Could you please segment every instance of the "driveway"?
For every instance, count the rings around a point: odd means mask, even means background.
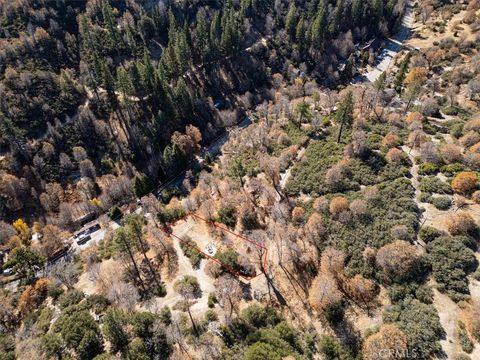
[[[379,61],[373,69],[362,76],[371,82],[376,81],[383,72],[387,71],[390,67],[393,59],[400,51],[406,39],[408,39],[412,27],[414,22],[414,18],[412,8],[412,1],[408,1],[406,5],[405,13],[402,19],[402,22],[398,31],[394,37],[387,39],[387,45],[382,51],[379,57]]]

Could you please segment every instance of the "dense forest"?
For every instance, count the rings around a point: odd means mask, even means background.
[[[144,360],[148,359],[305,360],[401,360],[441,358],[471,360],[480,357],[480,1],[411,0],[208,0],[0,0],[0,353],[0,359]]]
[[[273,82],[295,77],[297,67],[330,87],[352,77],[354,43],[362,43],[376,36],[387,36],[395,27],[403,12],[403,3],[395,1],[298,1],[183,2],[101,1],[43,1],[1,1],[1,44],[0,57],[1,102],[0,114],[2,161],[1,213],[11,221],[20,216],[35,218],[55,217],[59,214],[64,226],[86,212],[94,210],[89,200],[99,197],[101,208],[106,209],[127,195],[121,193],[123,177],[138,178],[144,189],[176,173],[192,160],[202,145],[207,144],[228,127],[236,124],[255,103],[272,96],[270,89]],[[120,188],[117,195],[109,194],[101,188],[114,188],[112,181]]]

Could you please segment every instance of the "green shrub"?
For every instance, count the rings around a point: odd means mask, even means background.
[[[433,300],[433,293],[431,289],[427,286],[419,284],[415,282],[409,282],[411,283],[393,284],[388,287],[387,291],[390,299],[393,303],[399,303],[407,299],[417,299],[423,303],[427,304],[431,304]]]
[[[422,192],[419,197],[420,202],[430,203],[432,198],[431,194],[430,193]]]
[[[442,110],[445,115],[453,116],[458,115],[458,109],[454,106],[445,106]]]
[[[306,141],[308,138],[308,134],[300,127],[291,121],[289,121],[283,128],[287,134],[289,139],[290,140],[292,144],[299,145],[303,145]]]
[[[326,308],[324,314],[326,319],[329,323],[333,325],[338,323],[342,321],[344,316],[344,305],[341,303],[337,303],[331,305]]]
[[[320,338],[319,345],[319,350],[327,360],[353,360],[356,358],[351,350],[345,346],[345,345],[329,335],[324,335]]]
[[[205,321],[208,322],[212,322],[217,320],[218,318],[218,317],[216,313],[213,309],[209,309],[205,312],[204,317],[205,315]]]
[[[105,311],[110,304],[109,300],[103,296],[98,294],[94,294],[87,297],[86,302],[89,309],[90,309],[97,314],[99,314]]]
[[[272,307],[263,307],[257,304],[253,304],[241,311],[241,318],[251,325],[257,328],[268,327],[272,327],[276,325],[281,321],[281,317],[276,310]]]
[[[183,242],[180,242],[180,247],[182,250],[185,256],[189,259],[191,263],[194,268],[198,268],[200,265],[201,260],[204,258],[197,246],[195,242],[189,237],[188,236],[184,236],[183,238]]]
[[[168,306],[164,306],[160,311],[159,315],[159,319],[163,324],[167,326],[171,324],[172,320],[172,317],[170,308]]]
[[[472,274],[472,276],[475,280],[480,281],[480,267],[478,267],[476,271]]]
[[[175,186],[171,186],[166,188],[161,191],[161,199],[166,203],[167,203],[174,197],[179,197],[183,195],[183,193],[181,189],[179,187]]]
[[[387,323],[392,323],[396,325],[404,332],[407,337],[409,354],[416,354],[416,358],[423,359],[427,359],[442,349],[439,341],[444,335],[444,331],[441,325],[437,311],[433,305],[422,303],[418,300],[407,299],[402,302],[388,307],[383,314],[383,320]]]
[[[137,197],[140,198],[150,193],[153,189],[153,185],[150,179],[144,174],[141,173],[136,175],[133,182],[134,184],[134,190]]]
[[[181,207],[162,207],[161,211],[159,212],[157,216],[160,222],[167,224],[184,217],[186,215],[186,211]]]
[[[418,174],[423,175],[431,175],[437,173],[438,171],[439,170],[437,165],[432,163],[421,163],[418,170]]]
[[[447,176],[453,176],[457,173],[465,170],[465,166],[463,164],[459,163],[455,163],[451,164],[448,164],[441,167],[440,170],[443,173]]]
[[[52,297],[54,301],[57,300],[60,295],[63,294],[64,291],[60,285],[52,282],[48,284],[47,291],[48,296]]]
[[[235,228],[236,222],[236,211],[235,207],[231,206],[225,206],[221,208],[220,208],[218,212],[217,221],[222,223],[231,228]]]
[[[63,309],[64,309],[70,306],[75,305],[82,301],[84,298],[84,294],[82,291],[75,289],[71,289],[61,295],[60,296],[58,300],[59,304],[59,306]]]
[[[209,293],[208,297],[207,304],[209,308],[214,308],[216,303],[217,303],[217,299],[215,293]]]
[[[469,354],[472,353],[473,349],[474,349],[474,345],[468,334],[468,333],[465,328],[465,325],[460,320],[457,330],[459,341],[463,351]]]
[[[228,249],[224,251],[218,251],[215,255],[214,257],[224,264],[228,266],[230,270],[230,268],[236,271],[240,271],[241,270],[241,266],[239,265],[237,261],[238,257],[238,254],[233,250]]]
[[[117,220],[122,217],[123,214],[120,208],[115,203],[110,210],[109,215],[110,219],[115,220]]]
[[[36,324],[38,328],[42,333],[46,333],[49,329],[50,327],[50,323],[53,317],[53,309],[49,307],[44,307],[41,311],[36,323]]]
[[[438,237],[443,235],[442,231],[430,226],[423,226],[420,230],[419,232],[419,236],[421,240],[422,240],[426,243],[432,242],[434,240]]]
[[[3,360],[14,360],[16,359],[15,348],[15,340],[13,336],[9,334],[0,334],[0,358]]]
[[[244,230],[253,230],[259,228],[260,226],[259,222],[258,222],[256,214],[253,212],[243,212],[240,219],[241,224]]]
[[[452,194],[452,190],[450,184],[444,182],[437,177],[433,176],[426,176],[428,177],[423,177],[420,181],[420,185],[419,187],[420,191],[429,193]]]
[[[463,135],[463,123],[454,123],[450,128],[450,133],[453,137],[458,139],[459,138]]]
[[[181,279],[176,281],[174,284],[174,288],[176,291],[186,286],[190,289],[191,289],[192,293],[201,296],[201,290],[200,285],[196,277],[194,276],[188,275],[184,275]]]
[[[437,238],[427,245],[427,258],[432,268],[432,272],[435,279],[439,285],[439,291],[445,291],[455,302],[466,298],[469,292],[467,275],[475,269],[477,262],[473,251],[462,242],[453,237],[443,236]]]
[[[451,199],[447,196],[434,196],[436,197],[431,197],[430,201],[437,209],[442,210],[446,210],[450,208],[452,204],[452,203]]]

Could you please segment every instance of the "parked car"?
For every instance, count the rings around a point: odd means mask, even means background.
[[[81,233],[83,234],[79,234],[77,242],[78,245],[83,245],[90,240],[91,240],[91,236],[89,234]]]

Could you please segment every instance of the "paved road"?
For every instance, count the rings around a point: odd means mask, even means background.
[[[400,51],[405,40],[407,40],[414,22],[414,18],[412,8],[413,1],[407,1],[406,7],[402,22],[398,31],[394,37],[387,39],[387,45],[382,51],[379,57],[379,61],[372,70],[367,73],[360,76],[364,82],[366,80],[372,82],[376,81],[383,72],[389,69],[393,59]]]

